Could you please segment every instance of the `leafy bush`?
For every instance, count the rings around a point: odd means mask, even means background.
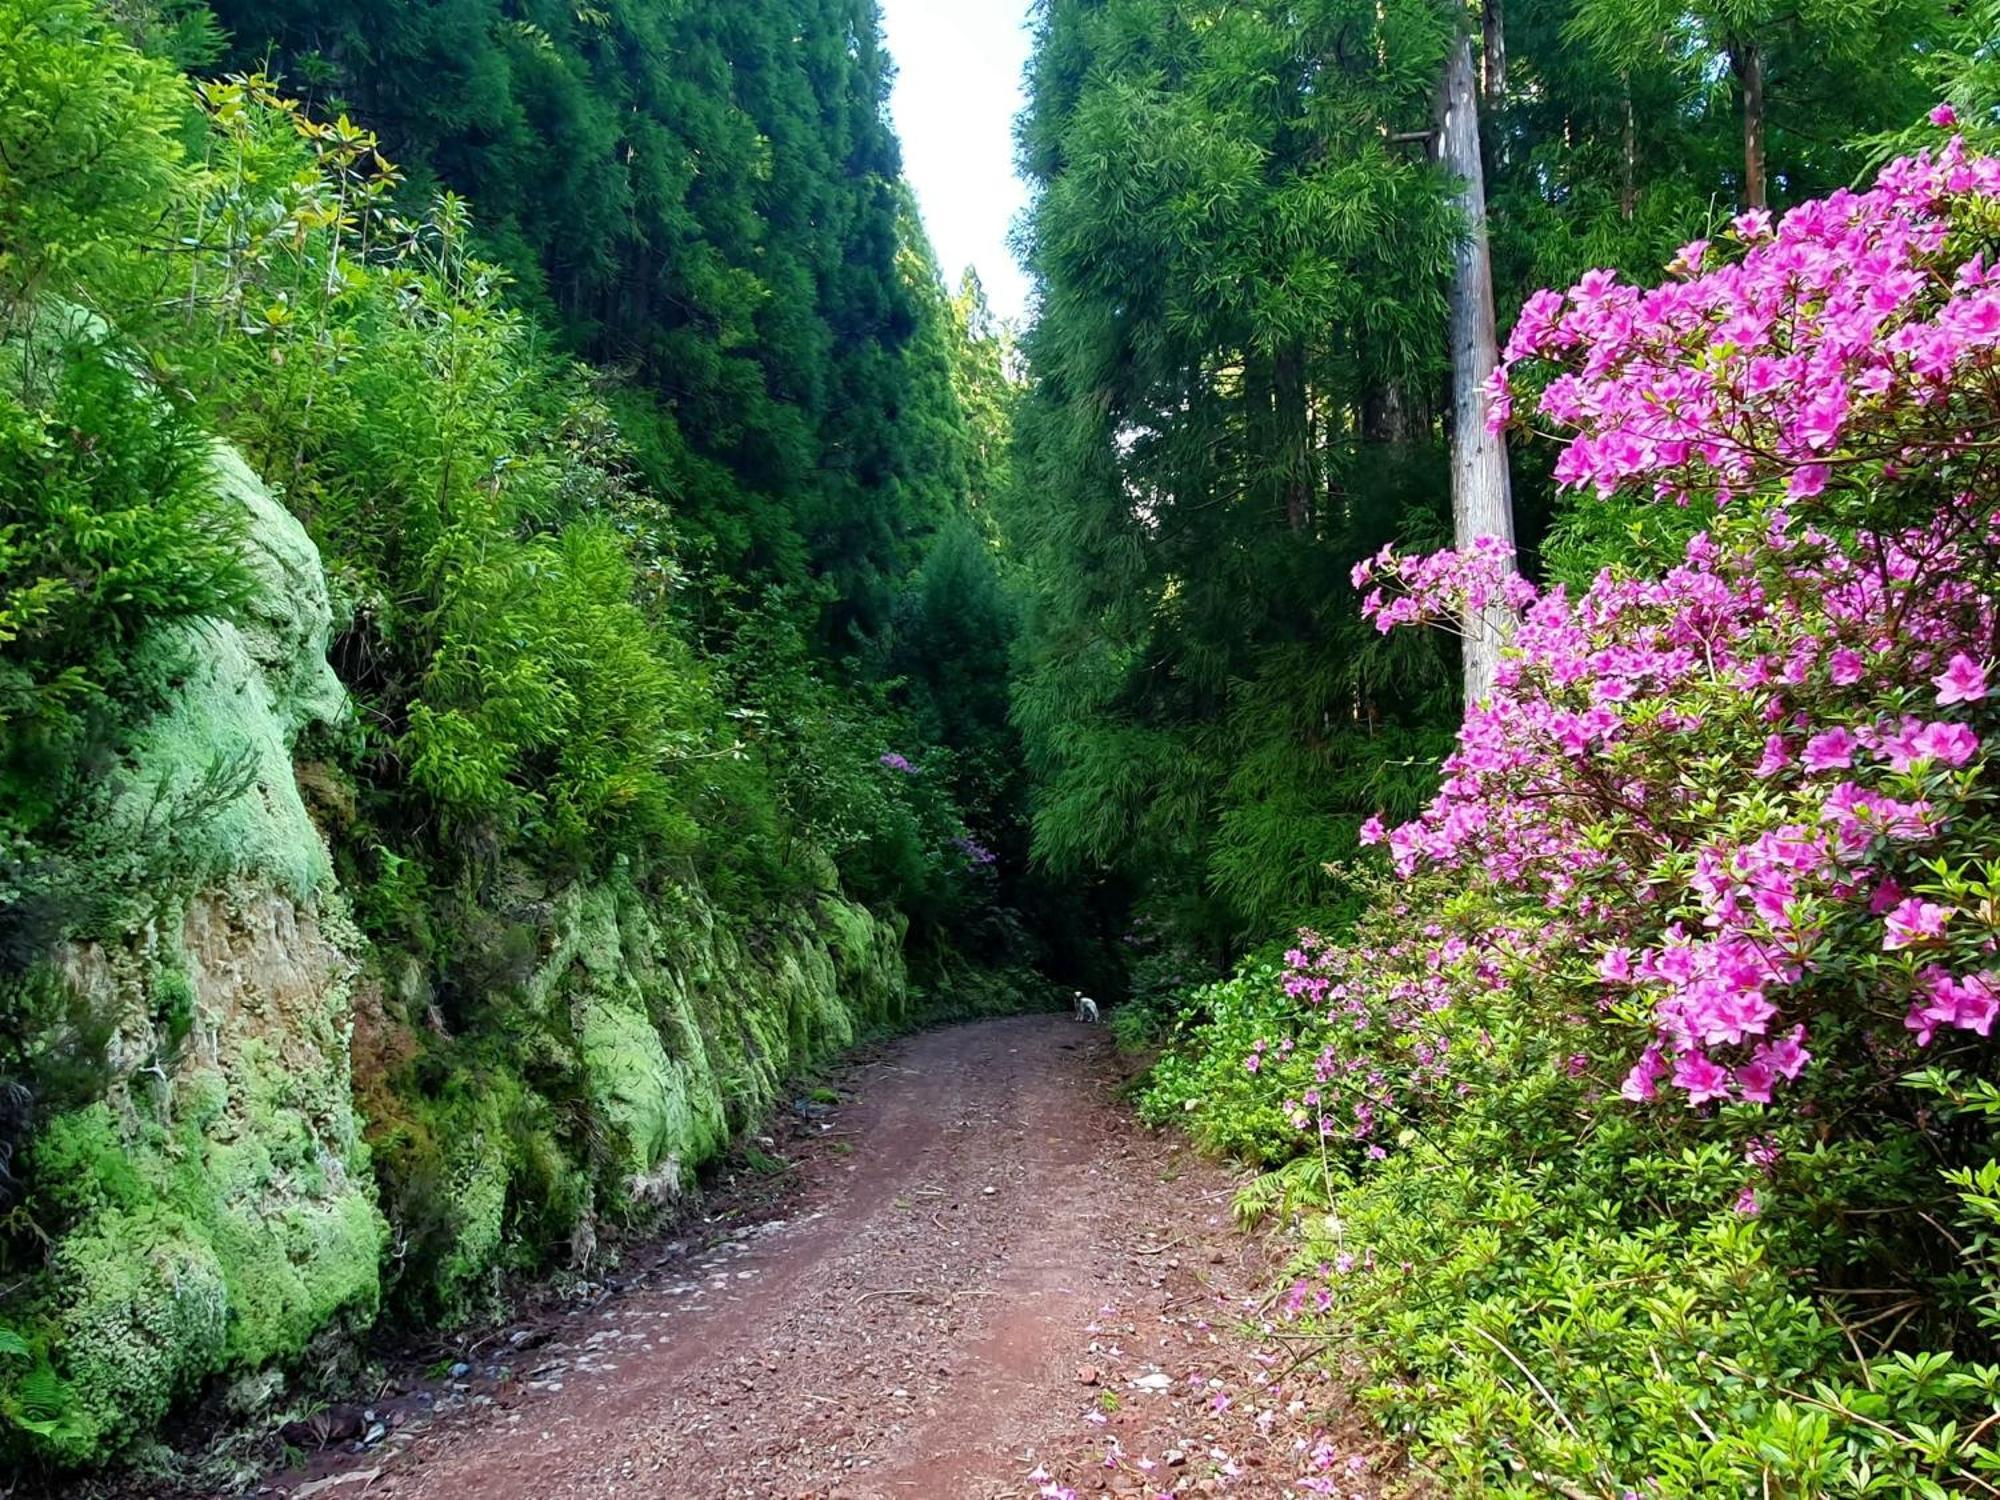
[[[167,686],[133,677],[133,648],[144,633],[170,623],[228,617],[248,596],[239,517],[216,503],[207,437],[138,382],[79,315],[59,316],[42,341],[0,352],[0,616],[0,870],[24,871],[31,841],[62,837],[52,825],[102,754],[116,723]]]
[[[1277,982],[1278,972],[1271,964],[1247,964],[1227,979],[1187,992],[1166,1040],[1167,1051],[1149,1073],[1139,1100],[1141,1116],[1150,1124],[1181,1123],[1206,1147],[1262,1163],[1285,1159],[1297,1150],[1297,1129],[1285,1100],[1305,1090],[1312,1063],[1288,1036],[1272,1044],[1292,1008]]]

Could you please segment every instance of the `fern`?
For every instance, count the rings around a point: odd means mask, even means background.
[[[43,1365],[32,1369],[23,1376],[13,1393],[11,1419],[15,1426],[39,1436],[50,1436],[60,1430],[72,1413],[74,1403],[68,1386],[50,1367]]]
[[[1324,1213],[1331,1207],[1333,1186],[1325,1161],[1317,1155],[1300,1156],[1250,1180],[1238,1191],[1233,1208],[1235,1218],[1243,1228],[1252,1228],[1274,1217],[1283,1219],[1304,1213]]]

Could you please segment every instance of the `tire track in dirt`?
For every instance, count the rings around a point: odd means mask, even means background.
[[[747,1231],[568,1322],[549,1343],[524,1352],[500,1400],[441,1418],[297,1489],[277,1480],[263,1492],[337,1500],[571,1500],[611,1496],[668,1500],[984,1500],[1049,1492],[1297,1494],[1296,1476],[1341,1470],[1343,1498],[1372,1459],[1326,1436],[1320,1422],[1334,1401],[1325,1383],[1280,1391],[1273,1372],[1284,1355],[1237,1331],[1268,1280],[1252,1246],[1228,1227],[1232,1179],[1173,1140],[1144,1132],[1115,1097],[1119,1061],[1105,1033],[1054,1017],[1026,1017],[930,1031],[898,1044],[851,1079],[860,1101],[840,1111],[800,1160],[802,1185],[789,1217]]]

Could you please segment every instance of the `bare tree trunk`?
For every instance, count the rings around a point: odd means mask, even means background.
[[[1457,247],[1449,303],[1449,338],[1452,361],[1451,458],[1455,540],[1462,549],[1482,537],[1498,537],[1512,546],[1514,535],[1508,467],[1503,437],[1488,430],[1484,389],[1499,362],[1471,38],[1460,36],[1448,56],[1438,150],[1440,162],[1456,181],[1456,199],[1466,227]],[[1470,613],[1464,623],[1464,684],[1468,707],[1491,693],[1510,620],[1503,606]]]
[[[1310,521],[1316,482],[1314,471],[1311,417],[1303,347],[1290,341],[1277,352],[1274,365],[1275,415],[1281,447],[1285,522],[1289,531],[1303,532]]]
[[[1423,418],[1406,387],[1399,382],[1386,382],[1368,390],[1363,396],[1360,415],[1361,434],[1365,442],[1380,444],[1410,444],[1417,441],[1423,426]]]
[[[1270,354],[1253,346],[1245,352],[1244,389],[1246,445],[1244,459],[1248,469],[1244,491],[1251,504],[1267,515],[1283,504],[1283,458],[1274,412],[1275,365]]]
[[[1622,218],[1629,222],[1634,216],[1636,209],[1636,138],[1635,115],[1629,73],[1623,77],[1623,113],[1620,205]]]
[[[1765,143],[1765,82],[1761,47],[1754,41],[1746,41],[1734,49],[1733,59],[1742,92],[1745,182],[1744,187],[1746,206],[1753,209],[1768,207]]]
[[[1507,76],[1507,57],[1504,22],[1503,0],[1484,0],[1482,11],[1483,57],[1483,96],[1489,104],[1497,103],[1505,92]]]

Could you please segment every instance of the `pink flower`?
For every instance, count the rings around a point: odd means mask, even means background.
[[[1990,1035],[1996,1015],[2000,1015],[2000,985],[1992,973],[1977,974],[1961,981],[1935,965],[1924,970],[1923,988],[1905,1020],[1905,1026],[1917,1034],[1918,1043],[1928,1047],[1940,1025],[1973,1032],[1983,1037]]]
[[[1655,1045],[1648,1047],[1628,1074],[1621,1087],[1622,1096],[1633,1102],[1650,1102],[1658,1096],[1657,1082],[1666,1070],[1660,1048]]]
[[[1915,1034],[1916,1041],[1920,1046],[1927,1047],[1933,1042],[1939,1021],[1922,1001],[1914,1001],[1904,1020],[1905,1027]]]
[[[1732,1091],[1729,1072],[1699,1051],[1685,1053],[1676,1061],[1672,1083],[1689,1093],[1690,1102],[1697,1105],[1713,1099],[1727,1099]]]
[[[1734,1082],[1745,1100],[1758,1103],[1771,1103],[1776,1080],[1775,1071],[1768,1062],[1752,1060],[1735,1069]]]
[[[1933,108],[1929,114],[1930,124],[1941,129],[1949,129],[1957,125],[1959,117],[1953,105],[1948,102],[1943,102]]]
[[[1996,1015],[2000,1015],[2000,986],[1992,973],[1982,973],[1960,982],[1955,997],[1955,1012],[1952,1023],[1959,1028],[1972,1031],[1984,1038],[1990,1036]]]
[[[1942,706],[1979,701],[1985,698],[1989,692],[1986,667],[1963,652],[1954,654],[1946,671],[1932,680],[1938,688],[1937,702]]]
[[[1733,1211],[1741,1217],[1750,1218],[1758,1217],[1760,1210],[1760,1202],[1756,1191],[1753,1187],[1747,1186],[1741,1190],[1733,1206]]]
[[[1704,269],[1711,243],[1705,239],[1696,239],[1684,245],[1669,264],[1668,270],[1685,275],[1698,275]]]
[[[1814,498],[1824,492],[1830,472],[1826,464],[1809,463],[1800,465],[1788,477],[1786,491],[1788,499],[1797,500]]]
[[[1772,218],[1768,210],[1759,208],[1750,210],[1732,219],[1732,227],[1741,238],[1747,241],[1759,240],[1771,234]]]
[[[1837,685],[1846,686],[1860,681],[1865,672],[1865,661],[1859,652],[1847,647],[1842,647],[1835,650],[1829,658],[1829,674],[1831,681]]]
[[[1364,846],[1372,846],[1384,842],[1388,835],[1383,821],[1379,814],[1368,818],[1361,826],[1358,832],[1358,841]]]
[[[1809,739],[1802,757],[1802,764],[1807,771],[1816,771],[1851,768],[1859,742],[1850,730],[1842,726],[1821,733]]]
[[[1965,725],[1953,723],[1935,722],[1922,726],[1906,743],[1912,759],[1921,758],[1952,767],[1962,767],[1978,752],[1980,742],[1976,734]]]
[[[1617,983],[1629,983],[1632,978],[1631,951],[1624,947],[1615,947],[1606,951],[1600,959],[1597,972],[1604,981]]]
[[[1885,921],[1885,934],[1881,946],[1886,951],[1894,951],[1940,936],[1951,913],[1947,907],[1913,898],[1907,898],[1890,911]]]
[[[1803,1045],[1804,1028],[1802,1024],[1794,1027],[1791,1033],[1770,1043],[1759,1043],[1753,1055],[1753,1061],[1767,1063],[1781,1076],[1788,1080],[1796,1080],[1812,1056]]]

